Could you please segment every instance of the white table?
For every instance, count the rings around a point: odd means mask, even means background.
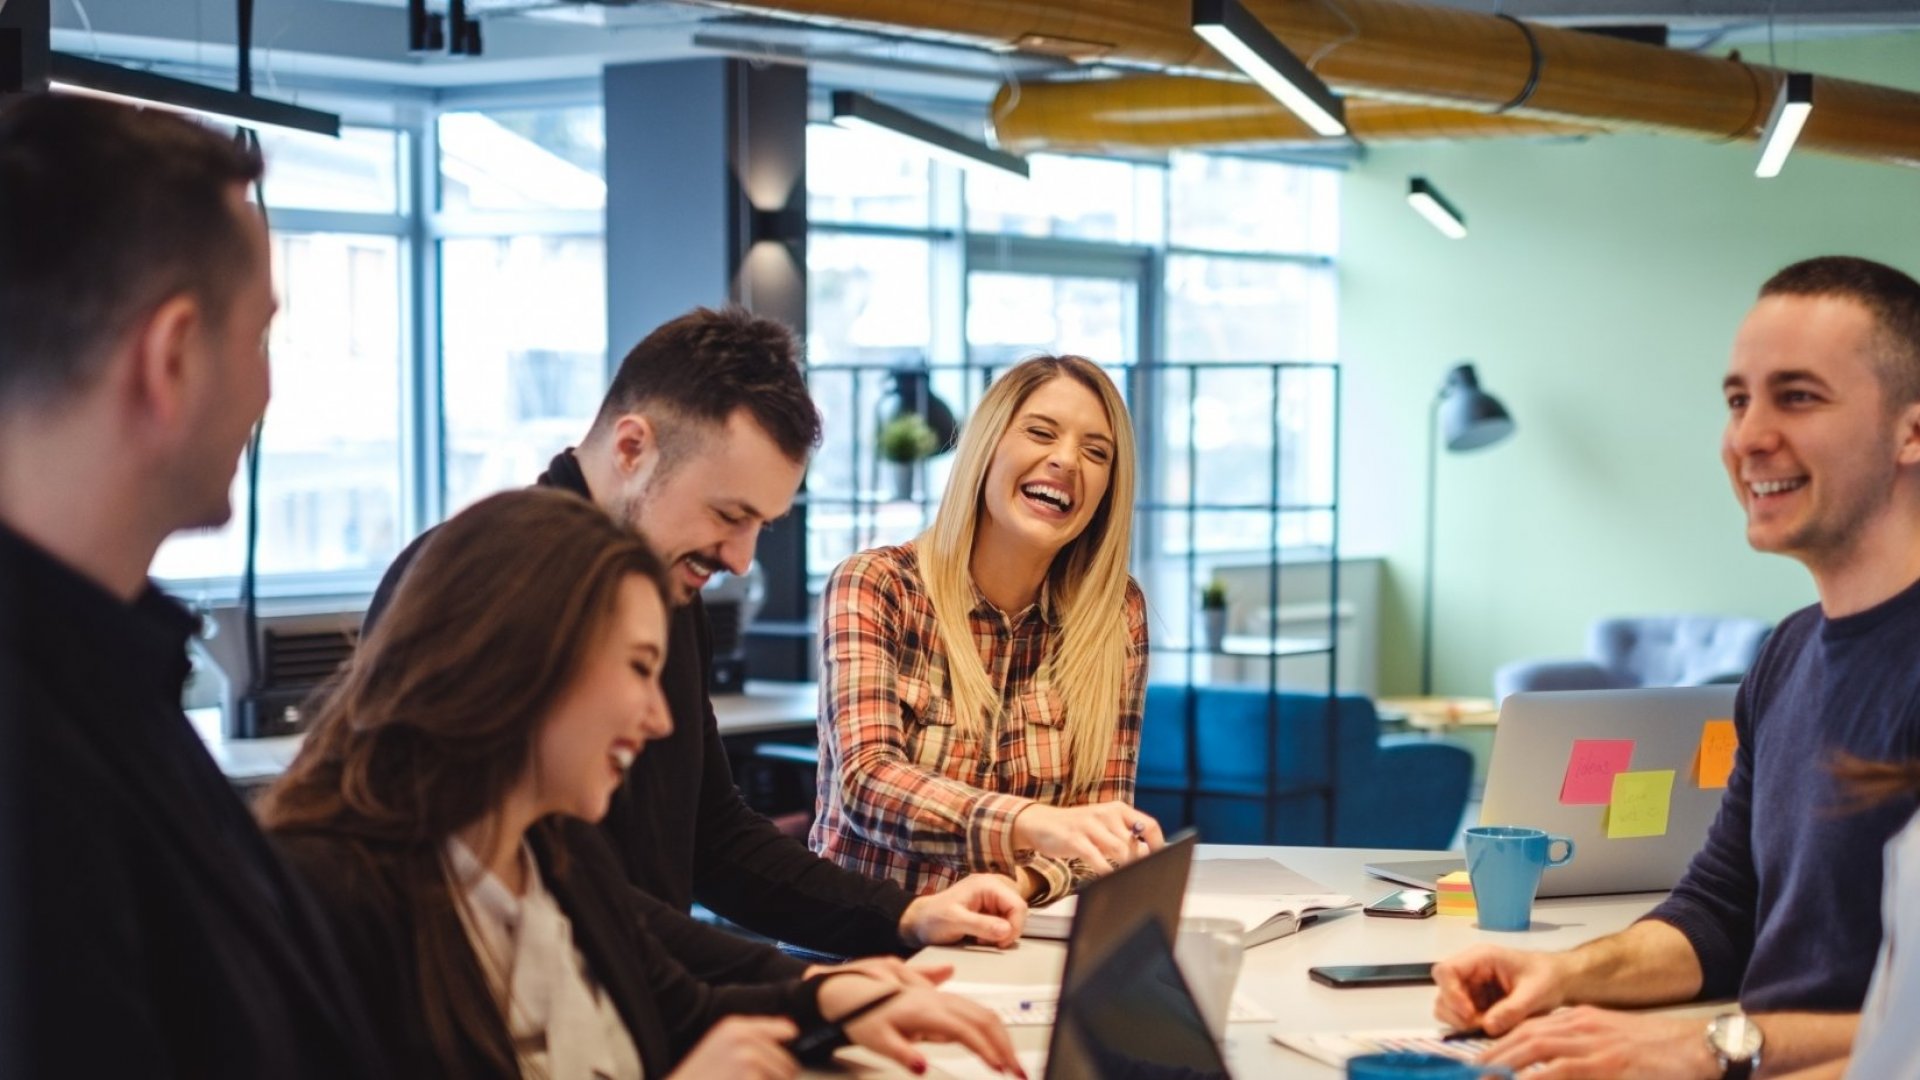
[[[1322,965],[1437,961],[1471,944],[1486,942],[1533,949],[1563,949],[1627,927],[1660,900],[1660,894],[1545,900],[1536,903],[1534,929],[1524,934],[1479,931],[1470,919],[1440,916],[1417,920],[1366,917],[1357,909],[1328,916],[1299,933],[1248,949],[1237,992],[1262,1005],[1277,1021],[1230,1025],[1227,1043],[1228,1064],[1234,1075],[1247,1080],[1338,1077],[1342,1073],[1273,1043],[1272,1030],[1331,1032],[1432,1026],[1432,986],[1334,990],[1309,980],[1307,968]],[[1334,890],[1369,902],[1397,887],[1364,875],[1363,863],[1389,858],[1432,858],[1433,853],[1317,848],[1250,847],[1202,845],[1198,857],[1270,857]],[[957,980],[1056,987],[1064,957],[1064,942],[1023,941],[1009,952],[971,948],[939,948],[923,951],[917,962],[952,962]],[[1010,1028],[1018,1049],[1045,1049],[1049,1031],[1038,1027]],[[852,1071],[855,1076],[910,1077],[905,1070],[867,1065],[864,1056]],[[930,1060],[957,1053],[948,1047],[927,1046]],[[1703,1016],[1715,1010],[1710,1006],[1694,1006]]]
[[[743,693],[714,695],[711,699],[720,733],[724,736],[813,728],[817,715],[818,686],[814,683],[795,683],[748,680]],[[230,780],[243,785],[263,785],[277,778],[293,760],[304,737],[300,735],[255,739],[229,739],[224,735],[219,707],[187,709],[189,718],[201,735],[215,761]]]

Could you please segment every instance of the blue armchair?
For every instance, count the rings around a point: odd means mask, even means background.
[[[1500,667],[1493,678],[1496,702],[1515,692],[1681,686],[1740,681],[1757,656],[1772,627],[1762,620],[1719,616],[1681,615],[1601,619],[1591,625],[1588,637],[1588,660],[1521,660]]]
[[[1320,845],[1329,842],[1323,796],[1300,788],[1322,784],[1328,775],[1326,697],[1282,691],[1271,698],[1265,687],[1164,685],[1148,687],[1143,726],[1137,802],[1169,827],[1191,819],[1206,842]],[[1330,840],[1336,846],[1441,849],[1450,845],[1464,812],[1472,771],[1471,755],[1461,747],[1421,738],[1382,743],[1374,704],[1364,697],[1341,695],[1334,699],[1338,757],[1333,779],[1334,828]],[[1269,787],[1270,758],[1276,785]]]

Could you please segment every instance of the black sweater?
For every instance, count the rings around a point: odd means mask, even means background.
[[[626,885],[619,867],[591,826],[553,817],[528,833],[543,881],[566,916],[590,974],[619,1012],[649,1077],[665,1076],[725,1014],[790,1015],[804,1032],[820,1024],[816,983],[793,981],[751,986],[712,987],[691,976],[649,931],[645,912],[635,905],[640,893]],[[288,861],[305,877],[326,910],[368,1008],[381,1018],[384,1056],[406,1077],[487,1077],[495,1074],[469,1040],[461,1040],[467,1056],[454,1065],[440,1059],[429,1040],[420,973],[422,936],[466,940],[436,848],[400,849],[317,831],[276,834],[275,838]],[[480,961],[469,945],[447,957],[447,982],[464,984],[473,1000],[487,1000],[490,993]],[[504,1048],[507,1038],[504,1020],[497,1034]]]
[[[193,617],[154,588],[129,605],[0,524],[0,869],[0,1076],[283,1079],[387,1076],[375,1050],[374,1033],[314,901],[279,861],[179,708]]]
[[[1747,1010],[1857,1011],[1861,1007],[1880,943],[1883,847],[1914,812],[1915,800],[1905,796],[1865,811],[1849,808],[1847,793],[1828,767],[1837,751],[1876,762],[1920,759],[1920,586],[1919,582],[1871,610],[1828,620],[1815,605],[1784,619],[1740,687],[1734,719],[1740,742],[1728,788],[1704,846],[1672,893],[1649,917],[1671,923],[1689,939],[1704,971],[1703,997],[1724,997],[1736,991]]]
[[[628,880],[660,902],[652,918],[656,932],[682,964],[706,981],[720,983],[793,977],[802,966],[782,954],[700,924],[685,915],[694,900],[750,929],[785,942],[832,954],[861,955],[901,952],[898,923],[911,898],[894,883],[871,879],[820,858],[747,806],[734,782],[708,696],[711,642],[702,604],[697,598],[673,612],[663,687],[674,722],[673,735],[649,742],[613,801],[602,830],[623,864]],[[435,530],[426,531],[403,551],[386,573],[370,605],[364,625],[373,627],[408,565]],[[555,457],[538,484],[591,498],[583,473],[570,450]]]

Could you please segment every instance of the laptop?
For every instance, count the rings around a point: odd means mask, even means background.
[[[1168,937],[1155,917],[1143,915],[1131,920],[1131,929],[1102,949],[1097,959],[1079,958],[1079,985],[1065,984],[1059,1014],[1051,1034],[1044,1080],[1133,1080],[1140,1077],[1185,1080],[1231,1080],[1225,1062],[1176,963]],[[1069,944],[1068,969],[1074,969],[1079,934]]]
[[[1171,943],[1176,933],[1197,837],[1191,828],[1176,835],[1158,851],[1090,883],[1081,890],[1069,938],[1057,1013],[1050,1039],[1045,1080],[1117,1080],[1121,1078],[1177,1076],[1194,1080],[1228,1080],[1222,1056],[1174,959]]]
[[[1736,685],[1706,686],[1596,691],[1516,693],[1505,700],[1496,732],[1479,824],[1530,826],[1573,839],[1577,852],[1570,864],[1546,870],[1538,894],[1542,898],[1669,890],[1675,885],[1704,841],[1724,791],[1700,788],[1692,772],[1705,721],[1732,718]],[[1605,806],[1561,804],[1559,796],[1573,742],[1578,739],[1630,739],[1635,743],[1629,766],[1631,771],[1674,770],[1667,833],[1657,837],[1610,839],[1605,834]],[[1465,869],[1464,857],[1367,864],[1365,871],[1376,877],[1429,890],[1446,873]]]

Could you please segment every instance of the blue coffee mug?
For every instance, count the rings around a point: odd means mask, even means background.
[[[1483,1080],[1487,1077],[1497,1077],[1512,1080],[1515,1072],[1506,1066],[1479,1065],[1433,1054],[1401,1051],[1357,1056],[1347,1060],[1347,1080]]]
[[[1532,906],[1542,875],[1547,868],[1564,865],[1574,857],[1574,844],[1570,839],[1527,827],[1483,826],[1466,830],[1465,843],[1467,862],[1480,929],[1498,931],[1525,931],[1530,927]],[[1557,859],[1550,857],[1554,843],[1565,844],[1565,853]]]

